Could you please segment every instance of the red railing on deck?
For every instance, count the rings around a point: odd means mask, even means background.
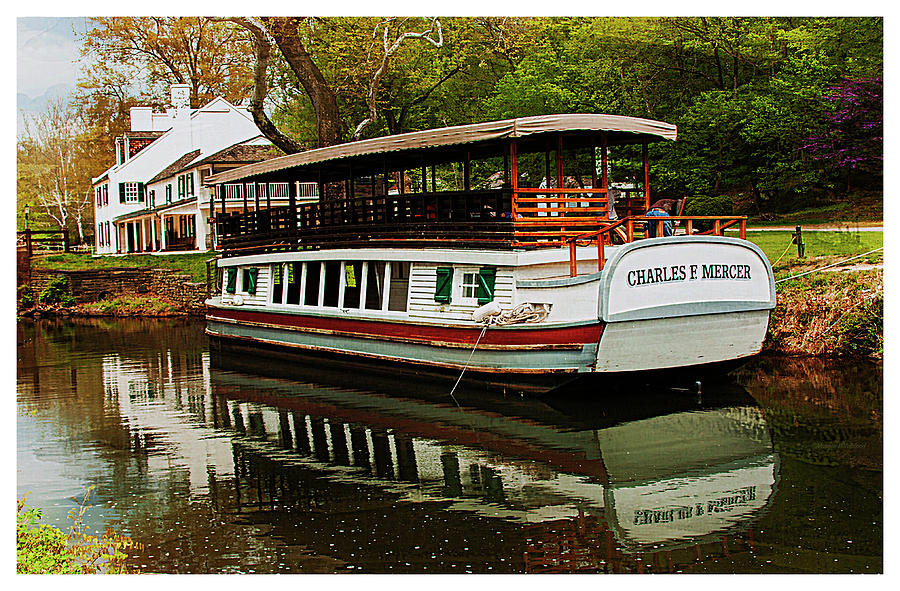
[[[596,242],[598,250],[598,271],[602,271],[605,264],[605,245],[612,244],[613,231],[619,229],[624,232],[624,243],[634,242],[635,236],[635,223],[640,224],[637,231],[645,233],[645,237],[650,233],[646,231],[645,222],[655,223],[655,236],[660,237],[664,236],[664,222],[683,222],[683,226],[673,227],[673,235],[686,235],[691,236],[712,235],[723,236],[726,229],[739,225],[739,236],[742,240],[746,240],[747,216],[628,216],[594,231],[584,233],[567,239],[570,261],[570,276],[575,277],[577,273],[576,249],[579,244],[585,246]],[[712,228],[708,230],[695,232],[694,225],[696,221],[712,221]]]

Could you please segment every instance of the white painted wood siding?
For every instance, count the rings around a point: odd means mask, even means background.
[[[481,305],[475,304],[464,304],[452,299],[448,305],[434,301],[437,273],[436,268],[448,266],[443,264],[416,263],[412,265],[410,273],[409,314],[410,318],[464,321],[471,320],[472,312]],[[515,285],[513,273],[511,268],[499,267],[496,273],[494,293],[494,300],[504,307],[514,306]],[[454,285],[460,281],[461,277],[460,266],[455,266],[453,280]],[[472,268],[472,265],[465,265],[465,268]]]

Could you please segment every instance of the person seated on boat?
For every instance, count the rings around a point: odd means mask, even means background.
[[[645,216],[662,217],[670,217],[674,204],[674,200],[670,199],[660,199],[651,205],[650,209],[644,214]],[[650,221],[646,221],[645,226],[646,236],[649,238],[656,237],[657,226],[657,222]],[[663,236],[667,237],[673,235],[673,221],[665,221],[663,224]]]

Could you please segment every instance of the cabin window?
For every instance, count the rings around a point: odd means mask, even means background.
[[[317,306],[319,301],[319,287],[321,272],[321,264],[316,262],[314,263],[306,263],[305,266],[306,277],[305,281],[304,304],[308,306]]]
[[[487,303],[494,299],[494,290],[496,274],[496,269],[492,268],[467,268],[460,271],[461,278],[459,286],[459,295],[461,303],[472,304],[476,303],[480,305]]]
[[[409,286],[410,262],[391,262],[391,276],[389,288],[389,293],[388,310],[405,312],[407,309],[407,303]]]
[[[434,300],[440,303],[449,303],[451,300],[451,296],[453,273],[453,267],[438,267],[436,270],[436,279]]]
[[[272,303],[282,303],[284,266],[280,264],[276,264],[271,266],[272,288]]]
[[[337,261],[327,261],[325,264],[325,272],[322,305],[326,307],[338,307],[339,303],[341,262]]]
[[[237,269],[233,267],[226,268],[225,281],[225,289],[226,293],[233,294],[236,292],[236,287]]]
[[[379,310],[383,309],[384,297],[384,288],[386,263],[382,261],[369,261],[367,265],[367,274],[366,291],[365,308],[371,310]]]
[[[344,266],[344,274],[345,282],[343,298],[343,308],[360,308],[361,286],[363,276],[362,271],[362,261],[353,261],[351,262],[346,262]]]
[[[301,301],[303,263],[295,262],[286,264],[287,291],[285,303],[293,305],[299,305]]]
[[[256,294],[256,288],[259,268],[253,267],[243,269],[242,282],[242,291],[252,295]]]

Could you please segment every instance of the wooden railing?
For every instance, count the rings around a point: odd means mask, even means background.
[[[515,246],[531,247],[536,243],[564,245],[568,238],[581,234],[588,228],[596,228],[599,224],[609,223],[608,194],[605,189],[555,188],[516,188],[512,212],[515,230]]]
[[[615,234],[625,243],[633,242],[635,238],[635,225],[639,224],[638,231],[643,233],[646,238],[649,234],[649,223],[655,224],[655,236],[664,238],[664,226],[668,222],[673,224],[673,235],[686,235],[690,236],[711,235],[723,236],[726,229],[738,226],[740,239],[746,240],[747,216],[643,216],[629,216],[608,224],[601,229],[581,234],[568,239],[570,276],[577,276],[577,265],[576,250],[579,245],[585,246],[596,243],[598,251],[598,271],[602,271],[605,264],[605,246],[613,244]],[[711,223],[712,227],[705,231],[695,230],[694,222]],[[675,222],[685,222],[676,228]]]
[[[484,190],[353,197],[298,205],[295,213],[285,207],[217,215],[217,231],[222,248],[228,253],[316,248],[320,246],[370,246],[403,242],[410,245],[436,245],[453,243],[471,247],[487,247],[513,244],[512,193],[508,190]]]
[[[58,249],[68,253],[70,249],[69,235],[67,230],[38,231],[28,229],[17,232],[17,239],[22,242],[30,257],[35,246],[43,247],[49,249]]]

